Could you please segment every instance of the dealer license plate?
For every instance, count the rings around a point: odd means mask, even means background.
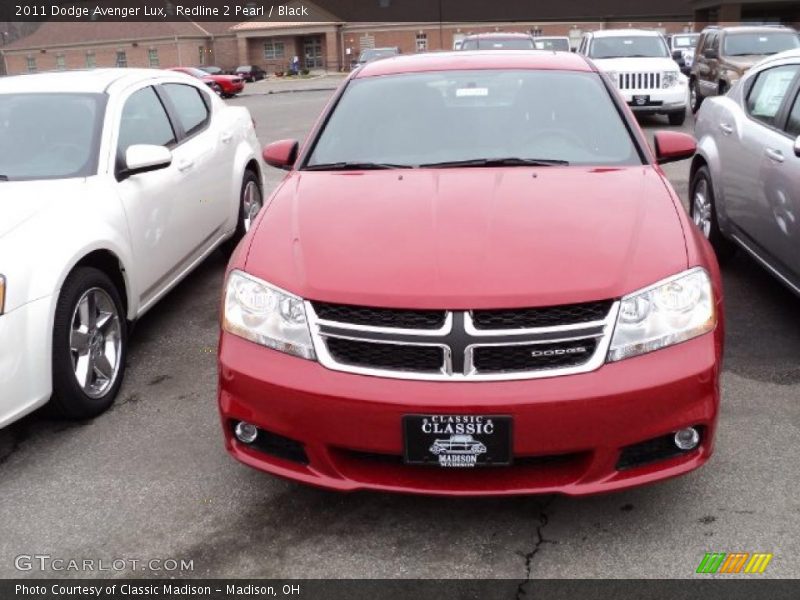
[[[406,464],[419,464],[452,468],[468,468],[484,466],[501,466],[510,465],[512,461],[512,418],[507,416],[462,415],[405,415],[403,419],[404,447],[404,459]]]

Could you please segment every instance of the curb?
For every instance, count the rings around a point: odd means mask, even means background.
[[[265,96],[279,94],[299,93],[308,92],[332,91],[336,90],[338,86],[332,87],[320,87],[296,89],[278,90],[273,90],[261,92],[252,92],[238,95],[239,98],[261,96]]]

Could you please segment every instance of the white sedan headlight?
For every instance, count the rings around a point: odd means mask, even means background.
[[[615,87],[619,87],[619,76],[618,72],[614,71],[605,71],[605,73]]]
[[[616,361],[646,353],[691,339],[713,330],[717,322],[712,286],[708,273],[703,268],[695,268],[624,297],[621,302],[620,310],[608,355],[608,362]]]
[[[225,294],[223,312],[223,330],[275,350],[312,360],[316,358],[306,317],[305,307],[302,299],[243,272],[235,270],[229,274]]]
[[[681,75],[679,71],[667,71],[662,74],[662,88],[666,89],[677,85],[680,80],[680,75]]]

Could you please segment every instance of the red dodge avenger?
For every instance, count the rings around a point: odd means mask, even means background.
[[[272,474],[335,490],[367,489],[445,495],[486,495],[542,493],[589,494],[636,486],[687,473],[705,463],[712,453],[718,407],[723,333],[721,280],[712,250],[688,218],[659,164],[693,156],[694,139],[675,132],[655,133],[654,151],[609,80],[581,55],[509,51],[397,57],[371,63],[353,73],[332,100],[302,150],[295,141],[278,141],[263,150],[266,162],[289,172],[233,255],[226,277],[219,356],[219,405],[228,452],[241,462]]]

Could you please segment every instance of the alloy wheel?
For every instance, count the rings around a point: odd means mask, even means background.
[[[263,201],[260,189],[255,181],[248,181],[243,193],[243,226],[245,232],[249,231],[250,227],[263,206]]]
[[[692,212],[692,217],[694,222],[701,231],[706,239],[709,239],[711,230],[711,203],[709,199],[708,188],[708,183],[706,179],[701,179],[696,185],[693,197]]]
[[[73,370],[77,383],[86,395],[95,399],[102,397],[112,388],[119,374],[122,338],[120,316],[111,297],[102,288],[94,287],[84,292],[76,304],[71,321],[70,340],[70,352]]]

